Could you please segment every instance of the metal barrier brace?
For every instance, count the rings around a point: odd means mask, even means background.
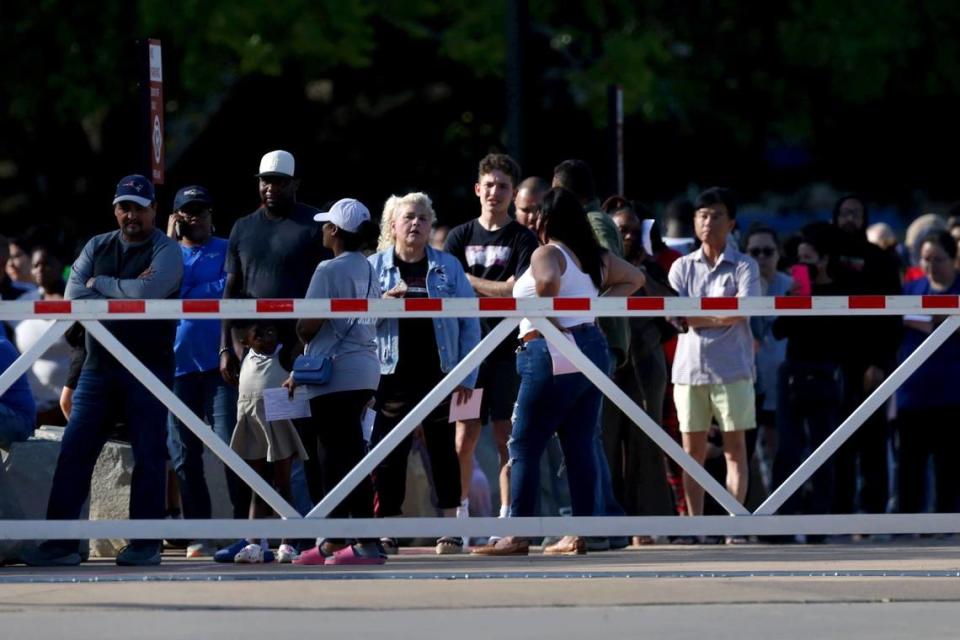
[[[881,296],[713,298],[523,298],[239,300],[109,300],[0,302],[0,320],[43,318],[55,320],[41,338],[0,375],[0,395],[77,321],[134,375],[216,455],[282,516],[282,520],[182,520],[60,521],[0,520],[0,539],[67,539],[92,537],[163,538],[206,538],[250,536],[291,537],[459,536],[514,535],[536,536],[575,533],[586,535],[723,535],[819,533],[946,533],[960,531],[960,514],[903,514],[778,516],[773,514],[960,325],[960,296]],[[288,318],[491,317],[504,319],[335,487],[304,518],[222,441],[102,325],[100,320],[213,319],[256,317]],[[657,517],[472,518],[324,519],[329,513],[514,329],[524,317],[637,425],[733,516]],[[581,317],[606,316],[721,316],[902,315],[921,314],[950,316],[836,429],[752,515],[578,349],[547,318],[558,315]]]

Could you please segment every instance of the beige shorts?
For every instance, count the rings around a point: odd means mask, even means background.
[[[756,428],[756,417],[754,383],[749,378],[734,383],[705,385],[674,384],[674,398],[681,432],[691,433],[708,431],[714,417],[723,432],[744,431]]]

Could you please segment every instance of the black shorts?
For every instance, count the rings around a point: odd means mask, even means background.
[[[516,371],[516,363],[515,358],[495,357],[496,353],[492,355],[480,365],[476,387],[483,389],[480,417],[481,422],[504,420],[511,420],[519,386],[519,378]]]

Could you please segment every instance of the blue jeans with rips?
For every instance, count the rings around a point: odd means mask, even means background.
[[[540,459],[551,437],[556,433],[559,437],[567,469],[573,516],[595,516],[598,478],[596,443],[602,394],[581,372],[554,376],[552,372],[552,361],[545,339],[537,339],[525,343],[517,355],[517,370],[521,380],[514,417],[512,434],[508,444],[511,462],[511,502],[510,515],[515,517],[534,516],[539,482]],[[591,325],[571,332],[582,352],[604,372],[610,365],[606,339],[598,327]]]
[[[203,459],[204,445],[197,436],[170,412],[168,419],[168,436],[167,445],[172,465],[178,479],[184,519],[207,519],[211,517],[211,501],[204,473]],[[229,444],[236,422],[238,388],[226,383],[217,369],[190,373],[175,378],[172,390],[196,415],[209,424],[220,439]],[[233,518],[245,519],[249,514],[250,492],[233,472],[226,468],[227,483],[233,510]]]
[[[119,416],[127,423],[134,462],[130,490],[129,515],[131,519],[160,519],[164,518],[166,473],[166,408],[135,376],[125,369],[118,367],[98,369],[86,368],[82,370],[73,398],[73,407],[63,438],[48,502],[47,519],[54,520],[78,519],[89,494],[94,467],[107,438],[109,424]],[[153,373],[166,385],[170,385],[173,378],[173,361],[168,366],[148,365]]]

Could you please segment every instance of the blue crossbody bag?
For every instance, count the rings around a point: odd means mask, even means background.
[[[297,357],[293,363],[292,378],[295,385],[312,385],[319,386],[328,384],[332,378],[334,357],[328,354],[318,355],[310,355],[304,354]],[[333,353],[359,321],[355,319],[343,336],[338,340],[330,350]],[[372,290],[373,269],[368,263],[369,273],[368,290],[366,296],[368,298]]]

